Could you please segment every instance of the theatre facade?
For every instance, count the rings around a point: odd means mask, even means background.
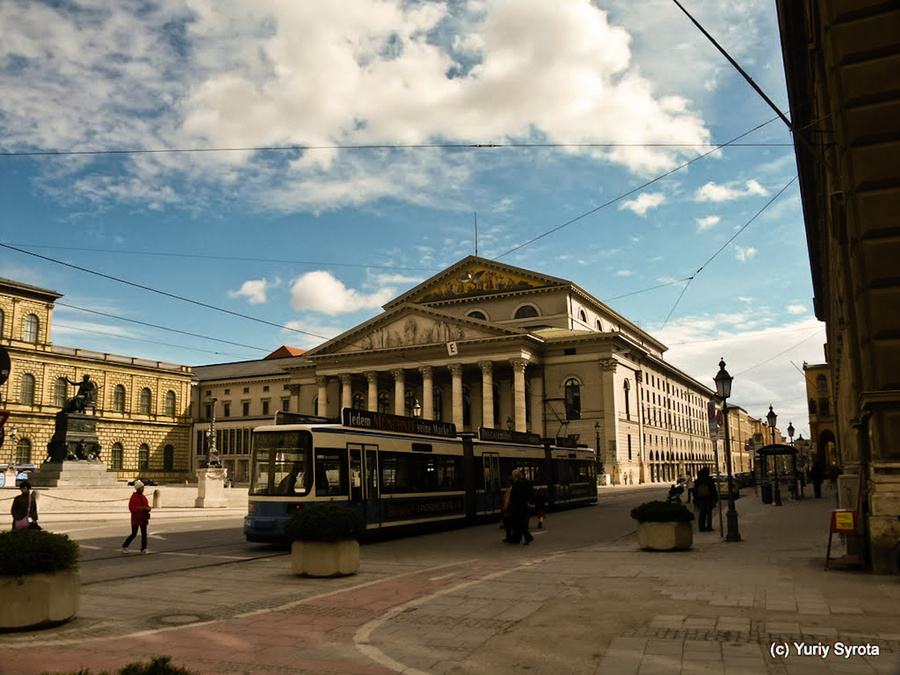
[[[536,433],[541,437],[596,448],[605,473],[615,483],[672,481],[680,474],[714,463],[714,450],[708,431],[707,404],[715,392],[664,360],[665,345],[570,281],[471,255],[386,304],[380,315],[299,356],[284,352],[257,369],[249,362],[196,367],[195,465],[203,459],[213,423],[224,463],[240,475],[250,446],[227,429],[254,427],[262,409],[258,396],[267,396],[269,415],[279,410],[337,418],[344,407],[453,422],[460,431],[477,431],[480,427]]]

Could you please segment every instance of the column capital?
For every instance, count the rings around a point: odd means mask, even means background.
[[[342,385],[350,385],[352,382],[352,375],[347,373],[344,373],[339,375]]]
[[[391,375],[393,376],[395,380],[399,380],[404,378],[404,369],[400,368],[394,368],[390,370]]]
[[[377,383],[378,375],[377,371],[368,371],[364,373],[367,380],[370,384]]]
[[[489,361],[479,361],[477,365],[478,365],[481,370],[483,374],[488,374],[492,373],[493,369],[493,362],[488,360]]]
[[[328,377],[324,375],[317,375],[316,378],[316,382],[319,387],[325,386],[327,385]]]
[[[461,376],[463,368],[462,364],[458,363],[452,363],[447,366],[453,376]]]
[[[433,375],[433,368],[430,366],[419,366],[419,371],[423,378],[431,378]]]
[[[602,358],[598,360],[601,370],[606,371],[615,372],[617,367],[618,363],[615,359],[611,358]]]
[[[521,358],[513,358],[508,360],[515,372],[516,371],[524,373],[524,371],[529,362],[527,359]]]

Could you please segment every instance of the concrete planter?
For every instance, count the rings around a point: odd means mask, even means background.
[[[324,542],[295,541],[292,545],[292,567],[294,574],[315,577],[328,577],[352,575],[358,573],[360,566],[360,551],[359,542],[354,541]]]
[[[0,630],[12,630],[52,625],[66,621],[75,616],[79,605],[80,582],[77,570],[67,570],[54,573],[28,575],[21,577],[0,577]]]
[[[638,524],[638,541],[640,548],[651,550],[685,550],[691,548],[693,541],[693,530],[691,522],[646,522]]]

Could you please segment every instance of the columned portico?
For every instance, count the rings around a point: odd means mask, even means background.
[[[451,373],[452,421],[459,429],[463,429],[463,408],[462,365],[457,363],[447,365]]]
[[[422,378],[423,386],[422,395],[422,414],[425,419],[434,419],[433,398],[433,369],[429,366],[424,366],[419,368]]]
[[[378,380],[378,376],[377,372],[370,371],[365,373],[368,385],[367,406],[368,411],[373,412],[377,411],[378,401],[377,402],[378,394],[377,388]]]
[[[318,393],[317,394],[317,405],[316,414],[323,417],[327,416],[327,376],[317,376],[316,379]]]
[[[349,374],[340,374],[341,388],[341,408],[352,408],[352,376]]]
[[[488,428],[493,428],[495,425],[494,417],[493,382],[493,364],[489,361],[482,361],[478,363],[482,373],[482,426]]]
[[[405,415],[405,382],[403,369],[396,368],[390,371],[395,383],[394,392],[394,414],[399,415]]]
[[[509,359],[513,369],[514,431],[527,432],[526,411],[525,380],[525,371],[528,361],[521,358]]]

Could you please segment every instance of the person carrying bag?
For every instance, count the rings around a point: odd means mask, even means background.
[[[36,501],[31,491],[31,484],[27,481],[22,481],[19,486],[21,493],[14,498],[11,510],[14,530],[29,529],[43,529],[37,524],[38,518]]]

